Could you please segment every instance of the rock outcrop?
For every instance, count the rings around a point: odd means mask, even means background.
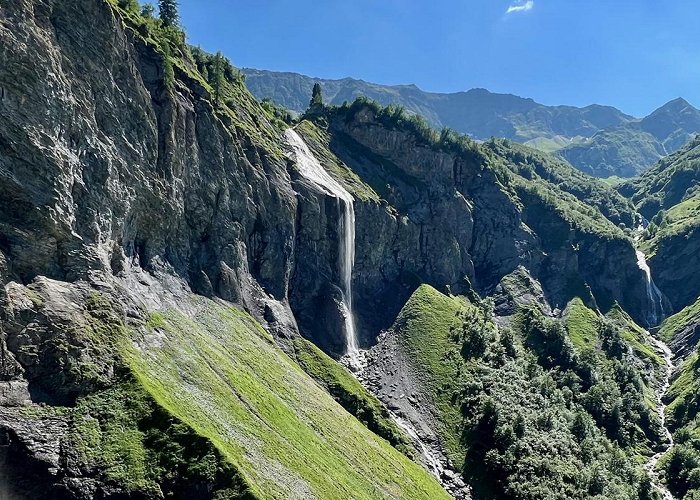
[[[55,445],[74,423],[55,408],[72,407],[92,395],[124,383],[123,367],[113,349],[114,336],[124,331],[104,329],[105,300],[119,310],[119,322],[134,320],[142,326],[164,301],[195,294],[235,304],[255,317],[291,355],[290,338],[301,332],[333,355],[343,355],[341,294],[338,266],[338,203],[297,173],[293,158],[285,152],[281,129],[239,81],[227,81],[227,101],[218,103],[184,45],[159,41],[147,24],[139,24],[108,0],[11,0],[0,7],[0,243],[0,439],[40,471],[44,481],[60,484],[67,498],[119,495],[107,482],[95,483],[97,465]],[[632,242],[595,208],[563,195],[548,204],[547,193],[559,193],[552,183],[543,195],[507,166],[513,161],[476,144],[457,151],[426,142],[411,127],[386,124],[371,105],[354,109],[326,110],[317,123],[297,126],[310,144],[315,127],[329,139],[311,145],[324,167],[356,197],[356,259],[353,278],[354,302],[362,346],[372,344],[381,330],[389,326],[410,295],[423,283],[456,293],[491,293],[505,276],[522,267],[541,283],[543,296],[555,308],[577,294],[604,310],[616,301],[638,318],[645,307],[644,275],[636,266]],[[25,410],[48,407],[34,427]],[[228,484],[196,480],[194,484],[211,492]],[[602,229],[582,226],[575,218],[591,219],[591,211]],[[220,456],[202,443],[202,448],[218,465]]]

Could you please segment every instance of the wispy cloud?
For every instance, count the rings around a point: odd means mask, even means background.
[[[519,1],[509,6],[506,12],[508,14],[522,12],[531,10],[534,6],[534,0],[528,0],[524,2]]]

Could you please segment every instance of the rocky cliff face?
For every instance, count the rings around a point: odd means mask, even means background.
[[[700,250],[700,232],[695,224],[678,232],[661,238],[656,242],[655,253],[649,260],[650,266],[654,273],[654,278],[659,287],[668,298],[671,305],[671,312],[677,312],[691,304],[697,299],[700,292],[700,279],[695,271],[700,264],[698,257]]]
[[[510,170],[500,169],[499,164],[515,161],[507,156],[493,157],[490,151],[475,146],[471,152],[452,152],[425,144],[413,133],[386,125],[369,106],[347,116],[338,116],[330,122],[332,152],[374,189],[390,205],[384,208],[374,203],[360,203],[358,211],[358,260],[356,271],[361,317],[381,318],[387,302],[376,303],[376,297],[387,296],[386,289],[413,291],[416,283],[428,283],[460,293],[472,288],[482,294],[489,294],[502,278],[523,265],[543,282],[549,303],[562,305],[578,294],[607,311],[616,300],[637,315],[646,307],[643,276],[636,265],[633,245],[605,219],[598,220],[599,228],[584,228],[539,192],[526,187],[527,181]],[[563,196],[585,219],[588,209]],[[389,318],[399,311],[391,308]]]
[[[147,324],[156,332],[147,347],[158,344],[159,319],[148,318],[148,311],[166,302],[175,308],[193,293],[233,303],[250,312],[285,347],[298,330],[333,354],[343,354],[338,266],[338,202],[301,177],[285,148],[281,131],[240,82],[229,82],[227,102],[214,104],[211,88],[186,54],[167,55],[146,25],[139,25],[106,0],[11,0],[0,5],[0,234],[0,302],[2,306],[0,350],[0,404],[10,412],[0,412],[0,424],[15,452],[38,466],[51,483],[65,477],[89,480],[62,483],[67,497],[121,494],[89,479],[100,468],[88,459],[70,462],[56,440],[41,442],[47,434],[68,435],[69,418],[43,413],[32,434],[21,434],[34,422],[25,415],[39,404],[72,408],[90,394],[114,387],[125,368],[110,348],[112,330],[99,329],[109,307],[95,303],[94,291],[107,294],[107,302],[119,306],[119,322]],[[305,123],[298,127],[323,164],[356,197],[356,260],[353,278],[361,342],[367,346],[389,325],[412,292],[423,282],[458,293],[491,293],[503,277],[523,265],[541,282],[550,305],[564,304],[576,294],[605,309],[615,300],[640,318],[644,307],[644,275],[636,266],[632,243],[597,213],[604,230],[586,230],[540,192],[531,190],[510,159],[472,143],[469,150],[453,150],[425,142],[414,130],[382,121],[373,107],[362,106],[355,112],[329,110],[316,125]],[[552,195],[584,219],[597,210],[565,196]],[[194,482],[208,491],[234,485]]]
[[[85,277],[88,270],[107,270],[117,276],[133,264],[145,269],[167,269],[187,280],[195,291],[242,304],[262,318],[270,298],[286,303],[290,288],[295,291],[295,311],[323,344],[334,322],[311,327],[319,305],[312,297],[327,296],[337,284],[333,204],[298,179],[288,167],[279,134],[244,88],[239,90],[233,111],[214,113],[206,86],[191,75],[187,67],[176,66],[177,82],[172,93],[164,86],[163,54],[124,24],[109,6],[100,2],[25,2],[15,2],[5,10],[3,25],[3,115],[0,133],[6,153],[2,158],[2,244],[7,278],[27,282],[39,275],[67,280]],[[331,150],[380,195],[358,205],[356,282],[358,295],[367,309],[365,339],[390,323],[402,302],[421,281],[463,291],[466,277],[477,290],[486,291],[520,264],[532,268],[544,265],[544,251],[532,229],[536,221],[525,221],[519,200],[508,191],[482,152],[462,156],[421,145],[410,132],[392,129],[378,122],[368,109],[347,121],[336,119],[330,124]],[[640,280],[632,268],[600,292],[629,305],[632,312],[640,307],[621,295],[620,283]],[[83,15],[95,19],[97,30],[73,22]],[[89,37],[91,50],[83,50]],[[337,338],[328,347],[340,346]]]
[[[236,118],[214,114],[205,89],[182,72],[171,95],[163,85],[162,54],[127,28],[106,2],[17,2],[2,8],[2,57],[5,62],[0,81],[3,90],[1,134],[3,147],[0,204],[6,277],[29,283],[37,275],[69,280],[84,277],[89,270],[106,270],[118,275],[131,265],[168,268],[189,280],[197,291],[253,306],[252,276],[274,297],[285,298],[291,264],[296,203],[281,150],[275,147],[276,134],[267,123],[254,123],[263,117],[247,94],[242,91]],[[85,27],[78,19],[93,19],[94,26]]]

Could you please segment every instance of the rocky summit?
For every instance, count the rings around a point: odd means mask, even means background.
[[[600,126],[639,128],[669,146],[663,158],[641,176],[614,187],[573,168],[565,159],[498,136],[481,142],[446,128],[439,132],[418,114],[362,96],[344,103],[327,104],[321,85],[313,85],[297,115],[268,100],[259,101],[248,91],[245,75],[224,57],[187,44],[174,1],[161,0],[158,11],[129,0],[0,0],[0,499],[423,499],[696,498],[700,493],[697,354],[700,292],[694,232],[699,225],[697,144],[685,131],[694,127],[694,107],[677,100],[643,121],[607,110]]]

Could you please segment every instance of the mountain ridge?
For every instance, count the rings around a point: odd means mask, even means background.
[[[483,88],[476,88],[450,93],[425,91],[414,84],[382,85],[351,77],[339,79],[320,79],[292,72],[277,72],[247,68],[240,69],[246,76],[246,82],[251,92],[259,98],[269,98],[295,112],[302,112],[306,110],[313,83],[317,82],[321,84],[328,103],[339,105],[346,101],[350,102],[361,95],[373,99],[383,105],[396,104],[402,105],[409,111],[421,114],[429,123],[437,128],[448,126],[458,131],[482,140],[495,136],[504,138],[530,140],[539,136],[526,131],[503,134],[497,126],[492,125],[483,130],[467,130],[460,125],[459,119],[451,115],[448,108],[464,100],[471,101],[486,97],[494,102],[493,109],[498,111],[515,109],[514,113],[524,113],[546,109],[555,112],[566,111],[585,114],[595,111],[605,111],[609,116],[594,118],[595,124],[582,125],[583,130],[593,131],[613,124],[626,122],[635,119],[613,107],[595,104],[579,107],[566,105],[548,106],[538,103],[533,99],[506,93],[495,93]],[[296,89],[288,88],[271,83],[269,79],[283,77],[292,79]],[[403,101],[391,100],[394,91],[411,93],[402,95]],[[563,124],[550,131],[552,135],[567,130]],[[444,103],[445,98],[456,101]],[[494,117],[489,120],[477,120],[492,122]],[[347,84],[357,84],[348,88]]]
[[[479,140],[486,140],[492,137],[506,138],[529,145],[546,152],[553,152],[584,172],[597,177],[633,177],[648,168],[661,158],[679,149],[696,133],[700,133],[700,112],[683,98],[675,98],[640,119],[629,115],[612,106],[592,104],[582,107],[567,105],[543,105],[533,99],[505,93],[495,93],[483,88],[447,93],[424,91],[414,84],[383,85],[349,77],[341,79],[320,79],[292,72],[280,72],[243,68],[249,90],[259,99],[269,98],[278,104],[298,113],[306,111],[314,82],[320,83],[328,103],[334,105],[350,102],[362,95],[385,105],[398,105],[425,118],[430,125],[436,128],[448,127]]]

